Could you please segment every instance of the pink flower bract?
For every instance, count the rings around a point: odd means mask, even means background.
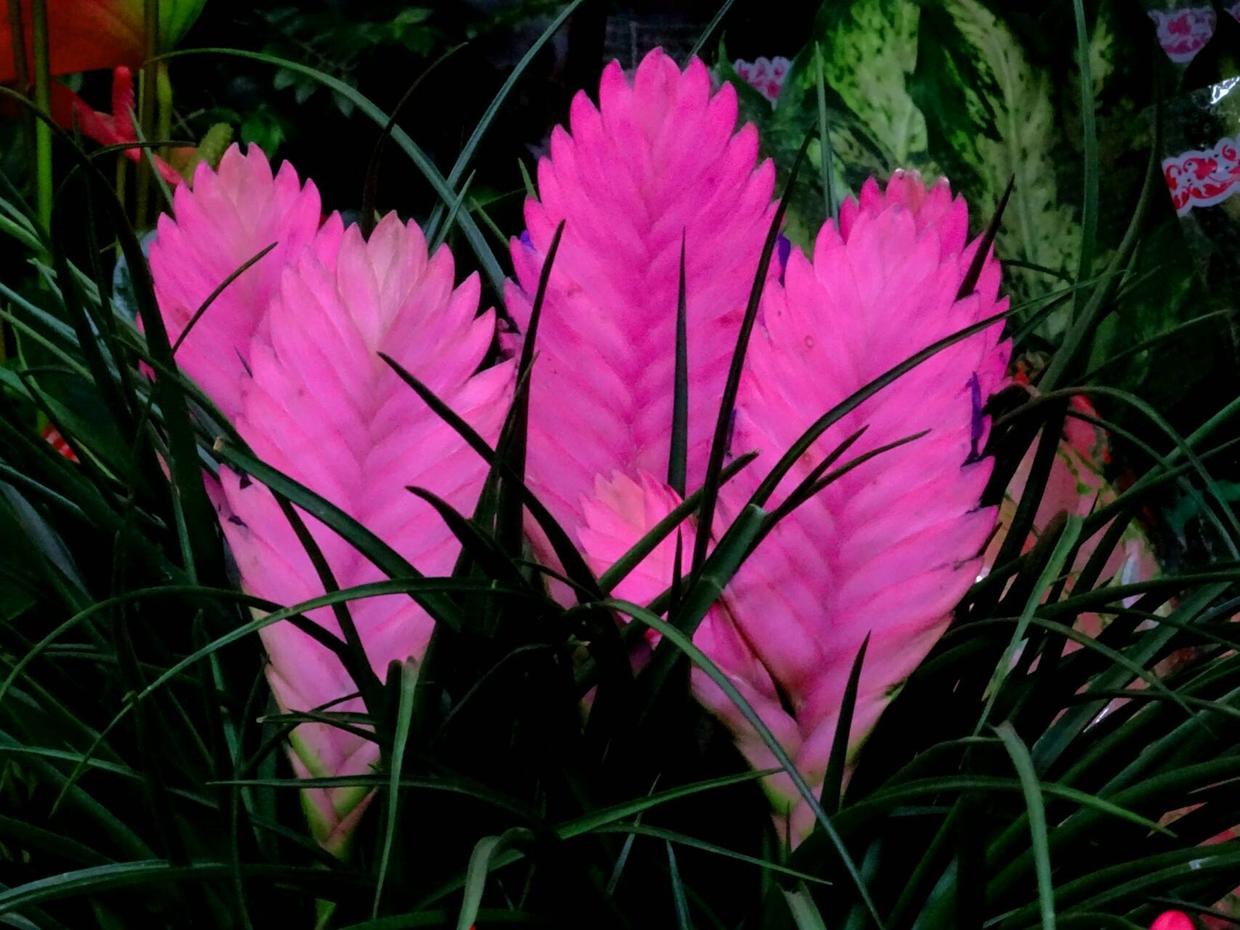
[[[215,171],[203,163],[195,172],[192,188],[178,187],[174,196],[174,217],[161,216],[149,256],[157,298],[170,338],[174,344],[207,298],[241,267],[270,245],[275,247],[232,281],[208,308],[179,348],[175,358],[180,367],[231,420],[239,412],[242,383],[246,380],[251,340],[276,290],[285,267],[293,263],[314,238],[320,222],[320,197],[312,182],[303,187],[291,165],[286,162],[274,176],[265,155],[253,145],[244,156],[236,145],[229,148]]]
[[[328,222],[295,266],[286,271],[250,355],[253,377],[243,388],[236,428],[260,458],[331,501],[389,544],[423,574],[450,575],[460,543],[430,506],[406,489],[423,486],[465,514],[475,507],[488,467],[450,427],[420,401],[378,355],[382,351],[422,379],[489,441],[495,442],[510,399],[512,365],[508,363],[475,374],[494,339],[494,313],[477,314],[480,285],[476,274],[454,289],[454,263],[446,247],[429,256],[420,228],[387,216],[366,241],[355,226],[343,231],[337,218]],[[221,477],[229,515],[223,525],[247,590],[280,604],[292,604],[324,593],[316,572],[270,493],[257,483],[225,470]],[[281,707],[291,711],[319,707],[356,690],[350,678],[332,653],[289,624],[263,629],[271,682]],[[394,595],[358,600],[347,605],[375,672],[383,677],[389,662],[421,659],[433,627],[432,619],[408,596]],[[323,724],[301,726],[293,741],[295,767],[305,775],[365,773],[379,757],[375,743]],[[341,588],[382,580],[385,575],[343,539],[307,516],[307,522]],[[366,791],[312,791],[315,832],[327,843]],[[314,621],[339,632],[329,610],[311,612]],[[334,709],[358,709],[353,701]]]
[[[531,384],[528,475],[533,488],[571,532],[582,523],[581,500],[593,493],[595,478],[615,471],[666,474],[672,414],[675,334],[681,242],[685,240],[689,386],[688,482],[691,488],[701,484],[723,384],[772,213],[773,167],[757,161],[757,133],[751,125],[737,131],[737,100],[730,85],[712,94],[710,75],[698,59],[683,70],[658,49],[645,57],[630,82],[615,61],[604,70],[597,107],[583,92],[573,100],[569,130],[555,129],[550,156],[538,165],[538,199],[526,202],[528,241],[513,240],[512,251],[518,282],[507,291],[508,308],[519,326],[526,326],[545,255],[558,222],[567,222],[544,305]]]
[[[175,340],[198,305],[243,262],[273,241],[277,247],[223,291],[186,340],[177,361],[229,418],[258,457],[337,506],[377,535],[425,575],[450,575],[461,546],[434,509],[406,488],[424,487],[462,513],[473,512],[486,476],[487,464],[400,380],[380,352],[415,374],[491,443],[496,440],[511,399],[513,365],[506,363],[478,372],[496,336],[494,312],[478,315],[480,284],[476,274],[456,286],[453,258],[446,247],[431,254],[419,226],[387,216],[368,239],[334,215],[319,229],[319,197],[311,185],[302,186],[288,164],[275,176],[257,148],[244,156],[234,147],[216,172],[200,167],[192,189],[177,190],[175,220],[163,220],[150,258],[161,311]],[[245,590],[280,605],[292,605],[324,594],[324,585],[272,494],[261,483],[224,468],[214,497]],[[334,654],[289,623],[277,623],[262,630],[274,695],[283,711],[359,711],[357,700],[338,702],[358,688]],[[408,595],[392,595],[351,601],[347,606],[374,671],[382,678],[391,662],[421,661],[434,623]],[[293,768],[304,777],[366,773],[379,757],[374,741],[315,722],[299,726],[291,736]],[[307,790],[307,809],[316,837],[329,849],[341,849],[370,794],[367,789]],[[306,514],[302,514],[339,587],[382,581],[384,574],[337,534]],[[340,630],[330,608],[309,612],[309,618],[339,636]]]

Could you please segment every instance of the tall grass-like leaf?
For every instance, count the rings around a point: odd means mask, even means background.
[[[497,469],[500,477],[509,482],[519,492],[522,502],[564,567],[568,580],[587,594],[598,590],[597,581],[565,531],[529,487],[507,465],[488,441],[439,397],[430,387],[404,368],[398,361],[381,353],[381,357],[405,384],[413,390],[429,409],[466,442],[476,455],[489,465]]]
[[[497,859],[509,846],[527,844],[532,837],[528,830],[518,829],[509,831],[500,836],[486,837],[477,844],[471,856],[464,887],[464,899],[456,923],[457,930],[470,930],[478,915],[487,877]]]
[[[802,882],[797,888],[784,891],[784,896],[787,903],[797,930],[827,930],[826,923],[805,886]]]
[[[377,917],[387,876],[391,853],[397,828],[399,791],[401,776],[413,712],[413,700],[417,678],[416,666],[412,663],[404,663],[401,667],[398,709],[393,731],[393,744],[388,763],[390,774],[387,797],[387,818],[371,916]]]
[[[500,89],[488,104],[486,109],[458,154],[456,159],[445,180],[446,185],[451,189],[461,180],[489,128],[515,86],[540,51],[557,33],[583,0],[571,0],[557,14],[512,68]],[[435,230],[438,226],[438,218],[443,208],[440,203],[428,223],[428,230]]]
[[[679,868],[672,843],[665,840],[665,845],[676,920],[676,927],[680,930],[692,930],[693,925],[691,920],[684,882],[681,877]]]
[[[1041,790],[1029,751],[1010,724],[1002,724],[996,730],[1011,758],[1019,776],[1028,811],[1036,869],[1039,902],[1042,930],[1056,930],[1055,899],[1048,843],[1046,815]]]
[[[805,803],[836,849],[855,888],[877,926],[882,930],[883,924],[864,881],[836,829],[818,802],[810,785],[799,771],[792,757],[784,748],[778,735],[769,729],[758,712],[738,687],[734,677],[715,664],[712,660],[680,631],[640,606],[624,601],[608,601],[609,606],[648,626],[674,643],[711,681],[753,728],[756,740],[761,741]]]
[[[561,244],[566,221],[561,221],[552,236],[538,279],[538,283],[517,365],[517,381],[512,407],[505,421],[497,454],[507,473],[512,476],[500,479],[497,500],[497,535],[503,546],[515,556],[520,554],[523,534],[521,494],[516,485],[525,481],[528,452],[530,382],[538,339],[539,326],[545,304],[552,272]],[[492,467],[492,476],[498,468]]]
[[[1081,243],[1077,275],[1078,280],[1088,279],[1091,273],[1097,236],[1099,200],[1099,157],[1095,110],[1096,106],[1091,60],[1091,48],[1084,6],[1081,0],[1074,0],[1073,5],[1076,34],[1081,106],[1082,144],[1084,167],[1084,189],[1081,216]],[[1078,292],[1078,302],[1082,299]]]
[[[825,772],[821,802],[824,810],[833,813],[838,810],[842,791],[857,695],[869,640],[868,634],[856,656],[842,697],[835,735]]]
[[[974,732],[975,737],[985,727],[1003,682],[1009,672],[1012,660],[1025,637],[1036,608],[1056,578],[1060,576],[1075,546],[1081,530],[1080,517],[1069,517],[1023,609],[1010,641],[994,670],[987,689],[985,706]]]
[[[644,836],[665,840],[671,843],[709,852],[716,855],[752,865],[763,870],[814,884],[830,884],[825,879],[781,865],[779,863],[751,856],[671,830],[644,825],[638,822],[595,829],[594,833],[606,833],[613,832],[631,837]]]
[[[736,0],[724,0],[710,21],[701,32],[691,48],[688,57],[690,61],[698,55],[722,22]]]
[[[713,527],[719,502],[720,476],[725,459],[730,450],[737,413],[736,403],[755,324],[762,308],[780,228],[784,219],[810,139],[807,134],[796,157],[763,244],[756,273],[749,290],[748,298],[733,347],[711,438],[703,486],[703,499],[698,520],[703,527]],[[709,533],[699,535],[693,550],[692,567],[695,575],[699,574],[705,560]]]

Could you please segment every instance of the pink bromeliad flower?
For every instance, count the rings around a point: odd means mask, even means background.
[[[974,456],[980,442],[978,402],[1003,386],[1008,352],[997,325],[940,352],[835,424],[796,465],[767,507],[774,508],[838,443],[864,426],[867,431],[847,453],[850,458],[927,429],[927,436],[882,454],[837,480],[785,518],[746,561],[696,634],[695,643],[718,665],[784,746],[812,787],[822,785],[849,670],[867,635],[871,637],[851,730],[850,750],[857,750],[895,691],[944,631],[956,603],[976,577],[981,549],[995,525],[995,511],[978,507],[991,464]],[[842,212],[839,230],[829,223],[821,232],[812,259],[793,252],[783,285],[768,288],[762,323],[754,336],[738,403],[733,452],[760,451],[760,460],[723,488],[721,522],[738,512],[767,469],[819,415],[920,349],[1001,311],[998,264],[988,260],[974,295],[955,299],[976,245],[966,245],[967,208],[942,184],[929,190],[914,176],[896,175],[883,193],[871,182]],[[756,768],[778,767],[773,755],[725,694],[699,669],[692,681],[698,698],[734,731],[739,747]],[[779,824],[790,823],[790,842],[802,840],[813,827],[813,814],[783,774],[767,782]],[[676,496],[645,478],[644,519],[637,519],[636,495],[612,511],[628,515],[630,544],[675,506]],[[604,552],[589,533],[583,539],[602,564],[622,546]],[[670,581],[671,556],[664,551],[660,589]],[[649,592],[630,587],[617,593],[641,598]]]
[[[511,396],[512,363],[478,371],[495,335],[494,313],[478,314],[480,283],[475,274],[456,287],[453,259],[446,247],[430,255],[420,228],[388,215],[367,239],[333,215],[320,229],[318,195],[285,165],[275,177],[257,148],[244,156],[234,147],[216,172],[200,167],[193,190],[178,190],[175,219],[163,220],[151,256],[161,310],[174,339],[198,303],[240,264],[273,241],[277,246],[218,299],[186,340],[180,361],[260,458],[329,500],[378,535],[419,570],[429,575],[449,575],[460,549],[456,539],[431,507],[405,488],[425,487],[460,511],[471,512],[481,491],[487,467],[430,409],[411,401],[409,390],[379,357],[381,351],[421,378],[489,441],[495,442]],[[223,469],[216,497],[225,533],[247,592],[289,606],[325,593],[322,583],[271,493],[246,476]],[[278,703],[284,711],[306,711],[330,704],[358,689],[334,654],[288,623],[261,631],[270,660],[268,674]],[[421,660],[433,625],[431,618],[406,595],[352,601],[348,606],[374,671],[382,677],[391,661]],[[366,774],[379,758],[375,743],[325,724],[303,724],[292,734],[292,766],[302,776]],[[370,796],[366,789],[307,790],[306,807],[316,838],[331,850],[342,848]],[[341,588],[382,580],[383,574],[341,538],[307,515],[305,520]],[[338,636],[340,631],[329,609],[308,616]],[[333,704],[335,711],[361,710],[359,700]]]
[[[550,155],[538,165],[538,197],[526,203],[528,235],[511,243],[517,280],[505,295],[510,313],[521,328],[526,325],[544,258],[558,222],[567,221],[545,301],[531,382],[528,469],[530,484],[571,534],[583,525],[583,500],[593,495],[596,478],[617,472],[666,473],[672,420],[675,334],[681,242],[685,243],[689,371],[688,484],[693,489],[702,483],[719,399],[762,246],[772,218],[773,165],[758,162],[758,137],[752,124],[737,130],[737,99],[730,85],[712,95],[709,71],[696,58],[684,72],[660,49],[643,59],[631,84],[615,61],[603,73],[597,106],[582,92],[572,102],[569,130],[554,130]]]
[[[529,241],[512,244],[519,284],[508,293],[513,316],[524,324],[542,256],[558,221],[568,221],[546,301],[531,389],[529,480],[578,539],[596,570],[606,568],[675,505],[678,496],[662,481],[669,453],[678,262],[682,232],[686,247],[689,401],[688,486],[700,486],[723,383],[771,211],[769,168],[757,167],[751,128],[735,131],[736,101],[727,87],[712,98],[704,66],[693,62],[683,73],[658,50],[643,60],[630,86],[616,65],[605,71],[597,109],[582,95],[574,102],[570,133],[557,131],[550,158],[539,165],[539,199],[528,203]],[[815,785],[823,776],[849,669],[866,634],[873,635],[853,731],[854,747],[868,733],[889,698],[943,631],[955,604],[977,575],[980,551],[995,525],[995,512],[977,507],[991,467],[975,455],[986,430],[980,406],[1006,379],[1008,352],[998,324],[939,353],[840,422],[816,443],[777,491],[772,507],[843,438],[866,425],[852,456],[927,429],[930,433],[859,468],[801,507],[762,542],[700,628],[695,641],[727,674]],[[916,351],[1000,311],[998,264],[989,259],[972,296],[955,298],[977,247],[967,242],[967,208],[944,184],[929,189],[915,176],[898,174],[883,192],[873,182],[821,234],[812,260],[793,251],[782,285],[772,268],[738,401],[732,452],[760,451],[760,459],[725,488],[716,534],[784,451],[819,415]],[[773,757],[728,699],[699,672],[693,680],[699,699],[727,723],[754,766],[769,767]],[[671,583],[675,544],[670,538],[616,589],[619,596],[645,602]],[[781,817],[792,815],[794,842],[813,824],[783,776],[768,785]],[[701,528],[684,525],[684,553]]]

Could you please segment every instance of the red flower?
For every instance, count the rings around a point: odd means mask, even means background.
[[[53,448],[57,452],[67,459],[74,463],[78,463],[79,459],[68,444],[56,428],[48,424],[42,431],[41,435]]]
[[[102,145],[118,145],[138,141],[133,115],[135,104],[132,73],[128,67],[118,67],[114,71],[110,114],[95,111],[76,94],[58,83],[53,85],[52,104],[53,118],[62,125],[79,130],[86,137]],[[184,180],[180,173],[163,159],[155,157],[154,163],[161,176],[171,185],[179,184]],[[145,158],[143,150],[135,147],[124,150],[124,156],[138,163]]]
[[[144,0],[47,0],[51,73],[57,75],[126,65],[137,66],[143,62],[146,51]],[[161,46],[171,46],[195,20],[205,0],[160,0]],[[17,76],[9,5],[14,0],[0,0],[0,83],[12,82]],[[33,60],[31,35],[32,19],[32,0],[19,0],[28,62]]]

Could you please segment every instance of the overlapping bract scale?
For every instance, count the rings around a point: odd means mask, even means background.
[[[774,507],[824,456],[857,430],[866,429],[844,460],[923,432],[923,436],[886,452],[841,476],[779,524],[741,569],[726,595],[736,622],[770,674],[790,697],[804,740],[797,760],[810,780],[822,779],[849,670],[867,634],[871,637],[852,728],[853,746],[871,729],[895,688],[909,675],[944,630],[955,605],[976,577],[980,553],[995,524],[995,511],[978,507],[990,470],[989,460],[977,458],[986,428],[980,405],[1005,382],[1009,351],[999,322],[936,353],[835,423],[796,464],[771,501]],[[966,245],[967,209],[962,199],[953,199],[945,181],[927,190],[918,177],[898,173],[883,192],[872,182],[842,211],[839,228],[823,226],[811,260],[795,252],[788,261],[783,288],[773,289],[749,354],[738,400],[734,451],[758,450],[761,461],[775,462],[817,417],[919,351],[1001,311],[998,262],[987,260],[972,295],[956,300],[978,244]],[[736,509],[757,481],[762,469],[742,473],[724,492],[725,511]]]
[[[688,352],[690,368],[688,470],[690,487],[702,483],[712,429],[737,332],[772,215],[773,169],[769,162],[757,163],[757,135],[751,124],[737,131],[737,101],[730,85],[713,93],[707,68],[696,59],[683,71],[659,49],[644,58],[630,81],[615,61],[604,70],[597,107],[583,92],[573,100],[569,130],[554,130],[550,156],[538,165],[538,198],[526,202],[527,235],[511,243],[517,281],[506,294],[509,310],[520,327],[526,327],[544,258],[558,223],[566,224],[545,300],[531,385],[528,474],[531,484],[570,531],[581,524],[581,499],[592,494],[595,477],[615,470],[666,473],[672,413],[675,329],[682,236],[686,252]]]
[[[245,154],[232,145],[214,171],[204,163],[196,170],[191,188],[178,187],[174,195],[174,216],[161,216],[150,252],[150,262],[159,306],[171,341],[176,342],[206,299],[245,264],[270,245],[275,247],[228,285],[193,326],[175,355],[179,366],[230,420],[239,412],[241,386],[247,377],[250,343],[285,270],[313,240],[320,223],[320,197],[313,183],[302,185],[293,167],[286,162],[274,176],[265,155],[254,145]]]

